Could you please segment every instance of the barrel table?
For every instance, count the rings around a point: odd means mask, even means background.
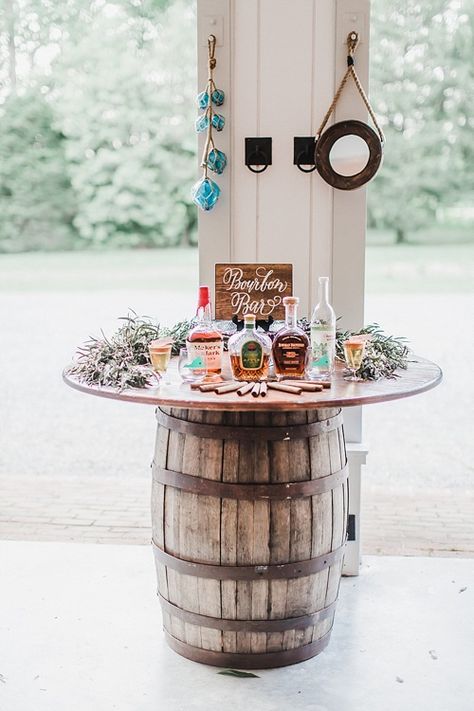
[[[348,475],[342,413],[344,407],[387,401],[420,393],[436,386],[442,378],[438,366],[418,357],[395,379],[360,383],[344,382],[342,366],[337,368],[330,390],[296,396],[269,390],[266,398],[239,397],[235,392],[221,395],[196,391],[180,381],[174,361],[160,387],[122,391],[86,385],[64,374],[66,384],[89,394],[131,402],[155,405],[158,425],[152,471],[152,540],[166,640],[175,651],[189,659],[213,665],[246,668],[267,668],[292,664],[314,657],[328,645],[334,618],[343,561],[349,504]]]

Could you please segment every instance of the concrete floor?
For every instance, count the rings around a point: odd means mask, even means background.
[[[285,711],[290,708],[313,711],[467,711],[472,708],[474,681],[472,676],[474,571],[471,559],[366,557],[360,578],[343,580],[333,637],[328,650],[319,657],[294,667],[259,672],[260,679],[239,679],[218,675],[215,668],[198,665],[181,658],[167,648],[162,637],[151,550],[146,547],[0,541],[2,584],[0,590],[0,710],[7,711],[216,711],[231,707],[233,711]]]

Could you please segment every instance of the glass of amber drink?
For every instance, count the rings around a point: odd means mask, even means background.
[[[363,360],[367,338],[362,336],[354,336],[343,342],[344,355],[346,364],[351,374],[344,376],[345,380],[352,382],[363,382],[362,378],[356,375],[357,371],[360,367]]]
[[[171,356],[172,342],[168,339],[157,339],[149,342],[149,353],[151,365],[157,377],[160,381],[167,370]]]

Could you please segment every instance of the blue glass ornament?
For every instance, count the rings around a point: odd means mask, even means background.
[[[219,106],[223,105],[225,98],[225,94],[223,90],[219,89],[215,89],[212,93],[212,101],[214,105]]]
[[[225,123],[225,119],[222,115],[218,114],[213,114],[212,119],[212,124],[214,128],[218,131],[222,131],[224,127]]]
[[[225,153],[217,149],[213,148],[209,153],[207,159],[207,164],[209,169],[218,174],[222,174],[227,164],[227,159]]]
[[[202,178],[193,185],[191,192],[193,202],[204,211],[212,210],[218,200],[220,193],[220,188],[215,182],[208,178]]]
[[[202,92],[197,95],[197,104],[199,108],[199,109],[203,110],[207,108],[209,103],[209,96],[206,90]]]
[[[209,119],[206,113],[198,117],[195,122],[195,130],[199,133],[204,131],[208,128],[209,124]]]

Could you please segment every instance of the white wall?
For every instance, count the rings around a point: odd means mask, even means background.
[[[222,111],[227,121],[224,131],[216,135],[218,146],[228,154],[229,165],[224,175],[216,178],[223,191],[220,200],[213,212],[199,215],[200,277],[205,284],[213,282],[213,266],[216,261],[259,261],[290,262],[294,263],[295,291],[301,298],[301,314],[309,314],[315,300],[318,275],[329,274],[333,283],[333,299],[337,312],[348,326],[358,326],[363,320],[364,249],[365,243],[365,189],[349,192],[332,190],[316,173],[304,175],[293,164],[293,136],[314,135],[333,96],[336,83],[345,71],[346,35],[354,27],[360,31],[362,41],[357,53],[357,70],[367,86],[369,0],[198,0],[199,86],[204,87],[207,69],[207,35],[213,31],[218,37],[216,81],[226,91],[227,99]],[[255,176],[244,166],[244,142],[245,136],[272,136],[273,142],[273,164],[263,175]],[[352,118],[367,119],[366,111],[352,84],[345,89],[335,119]]]

